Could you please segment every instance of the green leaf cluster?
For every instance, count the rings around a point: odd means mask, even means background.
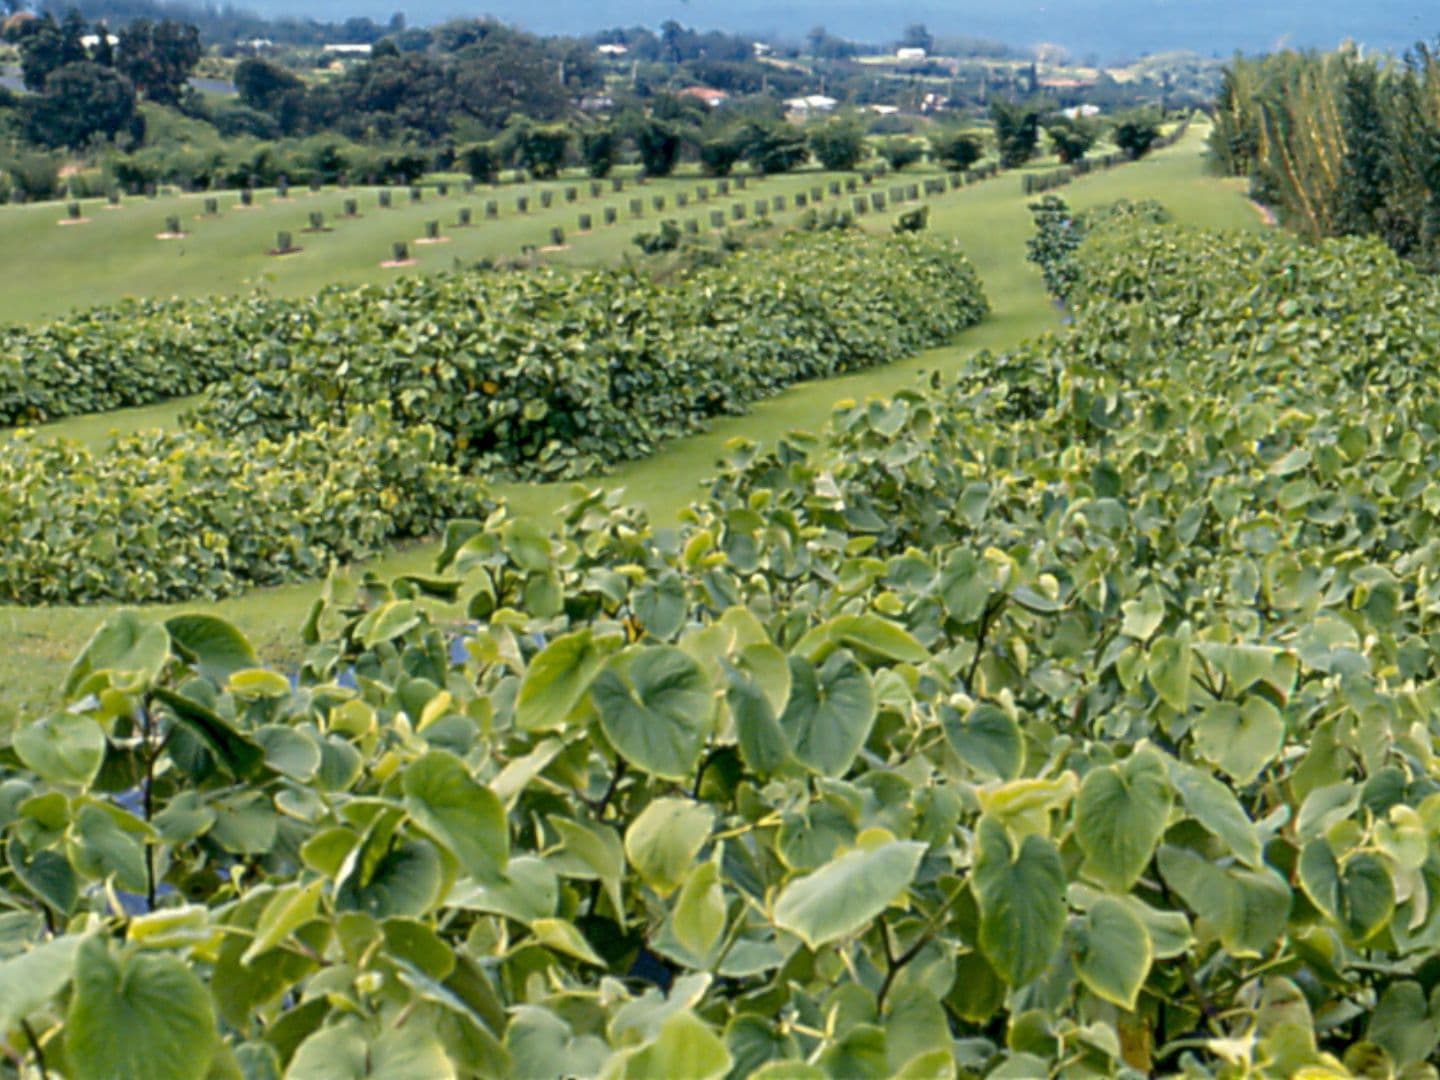
[[[466,1076],[1432,1077],[1440,1033],[1440,781],[1435,617],[1440,409],[1426,323],[1391,296],[1426,310],[1429,287],[1374,244],[1301,245],[1164,228],[1115,228],[1075,253],[1081,286],[1072,329],[888,400],[841,406],[827,431],[763,449],[738,442],[680,530],[659,530],[611,497],[580,491],[549,530],[508,511],[451,523],[433,576],[332,588],[306,624],[307,655],[292,677],[259,666],[246,641],[217,619],[115,616],[75,662],[57,714],[26,719],[0,761],[0,1034],[9,1064],[79,1076]]]
[[[237,436],[260,430],[275,438],[341,418],[356,405],[388,404],[398,424],[431,424],[441,436],[440,451],[469,472],[548,481],[590,475],[614,463],[649,455],[666,440],[695,431],[716,416],[734,414],[796,382],[871,368],[944,342],[985,316],[989,308],[971,264],[952,242],[928,236],[877,240],[855,232],[793,234],[774,246],[746,249],[713,266],[700,266],[659,282],[632,269],[412,278],[385,287],[325,294],[297,320],[284,365],[247,365],[212,387],[196,414],[208,427]]]
[[[398,429],[383,406],[353,412],[348,418],[274,440],[237,441],[199,430],[114,436],[98,449],[30,433],[9,439],[0,458],[0,601],[24,604],[164,601],[226,596],[251,587],[322,576],[336,565],[368,557],[398,539],[431,535],[452,515],[480,513],[488,504],[484,488],[436,459],[436,432],[421,425]]]

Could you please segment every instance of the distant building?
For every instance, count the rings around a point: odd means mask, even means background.
[[[926,59],[928,54],[926,49],[918,47],[903,47],[897,49],[895,56],[898,61],[922,61]]]
[[[1090,104],[1083,104],[1061,110],[1061,114],[1070,119],[1092,118],[1101,114],[1100,107]]]
[[[787,110],[797,113],[826,112],[834,110],[839,103],[836,99],[823,95],[810,95],[786,100],[784,104]]]
[[[374,47],[370,44],[325,44],[322,48],[325,53],[338,56],[352,56],[361,57],[371,55]]]
[[[613,109],[615,104],[614,99],[608,95],[594,95],[583,97],[580,101],[580,110],[588,112],[603,112]]]
[[[40,17],[31,11],[17,11],[4,19],[0,26],[0,30],[7,34],[17,30],[25,23]]]
[[[752,43],[753,54],[757,57],[767,57],[773,54],[773,47],[765,42],[756,41]]]
[[[242,47],[247,48],[255,52],[273,48],[274,44],[273,40],[266,38],[257,37],[237,43]]]
[[[724,91],[700,86],[693,86],[682,89],[678,92],[677,96],[701,101],[709,107],[714,108],[719,106],[728,100],[729,94]]]
[[[96,48],[100,43],[100,38],[98,34],[88,34],[81,37],[81,45],[88,50]],[[107,33],[106,38],[108,45],[115,46],[119,44],[119,38],[112,34]]]
[[[865,106],[866,110],[880,116],[891,116],[899,113],[900,109],[894,105],[877,104],[873,104],[868,106]]]
[[[597,51],[602,55],[614,57],[625,56],[628,52],[628,46],[616,43],[608,43],[597,46]]]

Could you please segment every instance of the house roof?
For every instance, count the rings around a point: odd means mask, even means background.
[[[678,96],[693,98],[710,103],[728,100],[729,94],[725,91],[699,86],[693,86],[678,90]]]

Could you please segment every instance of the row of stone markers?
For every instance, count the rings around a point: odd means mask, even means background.
[[[995,176],[999,168],[993,164],[962,172],[926,177],[922,181],[890,186],[888,193],[872,189],[877,175],[870,172],[839,178],[794,193],[755,199],[748,207],[744,202],[733,202],[728,211],[711,209],[708,222],[712,229],[789,210],[803,210],[826,200],[851,195],[853,213],[882,212],[887,207],[942,194]],[[674,192],[672,204],[663,193],[650,195],[648,212],[662,213],[670,208],[687,209],[693,200],[700,205],[748,188],[751,178],[738,176],[697,185],[693,191]],[[291,255],[302,251],[291,231],[279,231],[268,255]],[[156,239],[175,240],[190,235],[180,215],[170,215]],[[448,242],[438,219],[426,222],[425,235],[414,242],[421,245]],[[396,241],[386,265],[412,265],[408,242]],[[321,211],[311,211],[305,233],[316,234],[332,231]],[[630,220],[644,219],[648,210],[646,198],[636,195],[627,200]],[[80,202],[72,201],[62,224],[80,224],[89,221]],[[578,233],[589,234],[597,227],[594,211],[581,211],[577,217]],[[395,192],[388,187],[376,191],[376,205],[379,210],[395,209]],[[619,224],[620,208],[607,204],[600,210],[600,225],[607,227]],[[339,219],[353,219],[361,216],[359,198],[346,197]],[[217,197],[205,197],[199,219],[219,217],[221,210]],[[453,228],[468,228],[476,224],[473,208],[460,207]],[[557,225],[550,228],[548,249],[566,247],[565,228]],[[483,206],[484,220],[498,220],[502,213],[499,199],[488,199]],[[558,191],[546,188],[538,194],[538,206],[546,211],[554,207]],[[578,184],[559,190],[566,203],[580,202],[582,188]],[[534,206],[530,195],[519,195],[514,204],[517,214],[529,214]],[[241,189],[236,211],[254,207],[254,190]],[[408,189],[410,204],[423,203],[426,189],[416,185]],[[611,194],[626,191],[626,180],[615,176],[607,183]],[[591,198],[603,194],[607,185],[592,179],[587,188]],[[700,220],[691,218],[682,225],[691,235],[700,233]],[[441,181],[433,190],[442,198],[450,194],[450,185]],[[287,199],[289,190],[283,182],[276,187],[276,200]],[[467,193],[475,191],[475,181],[466,180],[460,188]],[[529,243],[520,250],[526,256],[540,249]],[[112,196],[111,206],[119,205],[117,197]]]
[[[851,198],[851,211],[858,217],[871,212],[883,212],[888,206],[915,202],[924,197],[938,196],[999,175],[999,166],[991,164],[967,171],[957,171],[890,188],[888,193],[876,190],[862,191],[862,187],[873,187],[877,176],[871,173],[830,180],[789,196],[780,194],[754,200],[751,204],[733,201],[728,210],[713,207],[709,212],[709,227],[715,231],[753,219],[763,219],[790,209],[805,210],[829,199]],[[562,226],[552,226],[547,246],[527,244],[521,246],[522,257],[566,247],[566,233]],[[633,196],[628,203],[629,220],[642,220],[646,215],[646,201]],[[589,234],[595,227],[594,216],[588,212],[578,214],[579,234]],[[603,207],[603,226],[615,226],[619,220],[619,208],[614,205]],[[679,224],[687,235],[698,235],[702,228],[700,219],[691,217]],[[656,194],[650,198],[649,210],[660,214],[668,208],[665,196]],[[684,209],[690,205],[688,193],[681,192],[674,197],[673,208]],[[700,202],[710,202],[712,193],[703,184],[696,193]],[[716,196],[730,194],[730,185],[723,179],[716,186]],[[736,178],[736,187],[745,188],[744,178]]]

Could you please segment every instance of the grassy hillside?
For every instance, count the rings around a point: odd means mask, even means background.
[[[932,228],[959,239],[984,279],[994,310],[992,318],[948,348],[856,376],[803,385],[757,406],[750,414],[717,423],[705,434],[676,442],[655,457],[625,466],[595,482],[609,489],[619,489],[661,521],[673,520],[695,493],[727,441],[737,435],[764,442],[793,429],[814,429],[823,424],[837,401],[892,393],[925,371],[958,369],[979,350],[1007,348],[1058,323],[1035,269],[1024,261],[1024,243],[1031,229],[1026,202],[1014,177],[961,190],[932,201]],[[1261,222],[1239,188],[1206,174],[1201,155],[1206,130],[1197,128],[1175,147],[1138,164],[1080,180],[1062,193],[1078,209],[1123,198],[1160,198],[1183,223],[1257,229]],[[57,674],[111,608],[0,609],[0,699],[11,709],[36,702],[57,683]],[[296,648],[294,633],[321,586],[312,584],[261,591],[215,605],[180,605],[175,611],[205,606],[236,622],[269,656],[284,655]],[[52,425],[55,432],[90,439],[112,427],[134,428],[168,420],[179,408],[174,404]],[[498,490],[524,512],[544,515],[562,502],[570,489],[563,485],[502,485]],[[381,559],[372,567],[382,574],[428,569],[435,551],[431,545],[419,545]],[[613,237],[595,237],[594,258],[603,257],[602,243],[608,244],[613,257],[626,246],[618,228]],[[810,186],[808,179],[771,180],[767,194]],[[306,202],[339,201],[333,194],[313,201],[302,195],[292,201],[302,222]],[[893,214],[870,220],[871,227],[883,227]],[[579,242],[569,255],[580,258],[588,252]],[[574,208],[556,212],[572,217]],[[423,209],[412,220],[424,221]],[[356,272],[365,270],[357,256]]]
[[[219,215],[203,217],[205,195],[125,199],[119,209],[109,209],[101,199],[82,202],[85,225],[65,225],[66,204],[46,203],[0,209],[0,246],[23,255],[0,263],[0,321],[33,321],[77,308],[129,297],[200,296],[261,288],[282,296],[306,295],[335,282],[356,284],[389,280],[398,274],[431,272],[485,259],[516,258],[524,245],[549,246],[553,226],[566,230],[566,249],[542,254],[546,260],[577,264],[609,263],[634,250],[634,235],[655,229],[662,219],[695,217],[708,229],[711,212],[743,203],[749,216],[756,199],[784,195],[793,215],[793,196],[831,178],[823,174],[799,174],[749,181],[746,190],[718,196],[715,181],[692,176],[625,184],[625,190],[592,197],[585,180],[479,188],[466,195],[455,182],[444,197],[428,186],[420,203],[412,203],[406,188],[392,188],[392,209],[378,207],[379,188],[292,190],[284,200],[272,190],[257,190],[253,207],[242,208],[237,192],[219,194]],[[408,241],[414,268],[383,268],[395,241]],[[279,231],[290,231],[301,252],[283,256],[269,255]],[[447,243],[416,244],[430,220],[440,221]],[[170,216],[179,217],[187,236],[180,239],[157,239]],[[328,232],[306,233],[310,212],[322,212]],[[360,217],[341,218],[345,198],[357,199]],[[462,206],[471,209],[474,227],[455,227]],[[593,231],[579,234],[579,214],[592,215]],[[484,211],[489,200],[498,203],[498,218],[487,221]],[[696,190],[703,184],[711,190],[709,203],[698,202]],[[605,207],[616,209],[616,225],[603,225]],[[642,216],[632,216],[630,201],[643,199]],[[565,188],[579,188],[575,204],[565,202]],[[539,204],[546,190],[554,200],[548,210]],[[517,199],[529,199],[529,212],[518,212]],[[675,206],[681,192],[690,198],[687,208]],[[663,211],[652,208],[656,196],[666,200]],[[875,190],[888,190],[889,178],[880,178]]]

